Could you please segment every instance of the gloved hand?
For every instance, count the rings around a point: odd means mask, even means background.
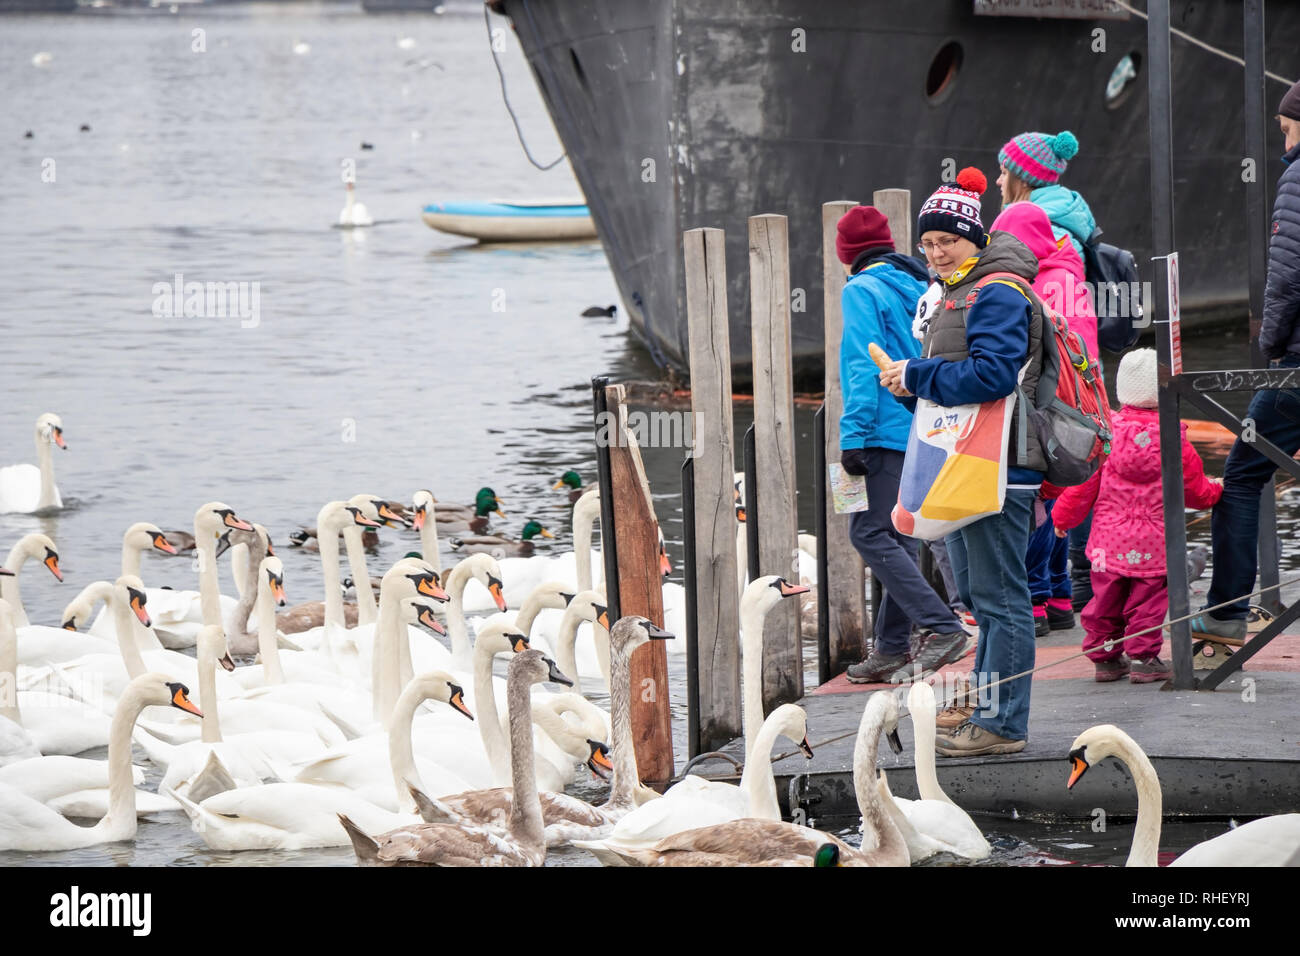
[[[846,473],[856,476],[864,476],[868,474],[868,460],[865,448],[842,450],[841,463]]]

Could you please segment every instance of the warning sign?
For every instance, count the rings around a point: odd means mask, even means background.
[[[1171,252],[1167,258],[1167,278],[1170,344],[1170,363],[1171,375],[1182,375],[1183,367],[1181,349],[1178,256],[1177,252]]]

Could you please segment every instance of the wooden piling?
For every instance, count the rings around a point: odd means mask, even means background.
[[[848,515],[834,513],[827,472],[816,479],[827,484],[827,544],[830,675],[836,675],[865,656],[864,564],[850,540]],[[823,203],[823,280],[825,347],[825,453],[827,463],[839,463],[841,456],[839,441],[839,421],[843,408],[839,361],[842,330],[841,295],[847,277],[835,249],[836,229],[839,219],[856,204],[848,200]]]
[[[913,233],[915,225],[911,209],[911,194],[909,189],[884,189],[874,191],[872,205],[886,217],[893,238],[896,253],[914,254],[914,241]]]
[[[613,497],[617,507],[612,533],[618,568],[618,607],[620,616],[639,615],[662,627],[664,623],[662,580],[659,561],[659,527],[636,438],[626,428],[625,388],[621,385],[606,386],[606,406],[611,415],[609,458]],[[648,784],[666,784],[673,776],[674,762],[666,652],[663,642],[653,641],[636,650],[631,660],[631,719],[634,751],[641,780]]]
[[[731,371],[723,230],[698,227],[683,233],[694,439],[695,514],[683,516],[695,526],[700,726],[701,745],[709,751],[741,735],[738,635],[739,628],[734,491],[735,460],[731,398]]]
[[[797,513],[794,456],[794,419],[789,290],[790,286],[788,219],[780,214],[749,217],[752,364],[753,374],[756,486],[749,494],[757,502],[758,564],[750,569],[750,580],[768,574],[778,574],[798,585]],[[763,702],[765,714],[782,703],[797,701],[803,694],[803,669],[799,603],[786,599],[770,611],[765,622],[763,644]],[[751,511],[746,521],[756,518]]]

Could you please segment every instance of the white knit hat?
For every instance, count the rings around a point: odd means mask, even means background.
[[[1144,408],[1155,408],[1158,403],[1157,352],[1149,347],[1128,351],[1121,359],[1116,377],[1116,392],[1120,404]]]

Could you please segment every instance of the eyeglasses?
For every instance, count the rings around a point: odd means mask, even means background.
[[[957,243],[961,241],[960,237],[953,236],[935,241],[921,241],[917,246],[918,251],[927,256],[937,251],[948,251]]]

